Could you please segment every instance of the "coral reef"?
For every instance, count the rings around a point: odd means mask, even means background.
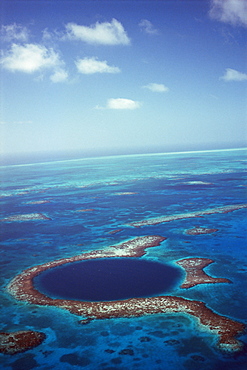
[[[218,229],[214,229],[201,227],[197,227],[190,229],[186,230],[186,234],[191,235],[197,235],[208,234],[213,233],[218,231]]]
[[[246,208],[247,208],[247,204],[237,204],[235,205],[231,205],[219,207],[214,208],[201,211],[197,211],[189,213],[178,214],[167,216],[162,216],[160,217],[147,219],[130,223],[129,222],[129,226],[140,227],[142,226],[155,225],[162,223],[191,218],[201,217],[201,216],[214,214],[221,213],[227,213],[241,209]]]
[[[14,354],[26,351],[27,350],[35,347],[42,343],[45,338],[46,337],[44,333],[28,330],[30,331],[18,331],[9,333],[5,333],[5,332],[0,333],[0,353],[13,355]]]
[[[11,222],[22,221],[29,221],[46,220],[51,220],[50,218],[41,213],[32,213],[28,214],[22,214],[10,216],[0,220],[1,221]]]
[[[181,288],[190,288],[194,286],[199,284],[212,283],[231,283],[231,281],[225,278],[215,278],[208,275],[203,271],[204,268],[215,261],[205,258],[189,258],[187,259],[183,259],[176,262],[179,266],[183,267],[186,272],[186,277],[182,285],[181,284]]]

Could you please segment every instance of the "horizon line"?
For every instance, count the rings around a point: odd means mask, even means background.
[[[232,151],[247,150],[247,147],[243,147],[239,148],[218,149],[196,150],[183,151],[173,152],[165,152],[151,153],[153,152],[147,153],[124,154],[105,155],[84,157],[78,158],[77,158],[57,160],[48,160],[44,162],[40,162],[12,164],[1,164],[0,162],[0,168],[9,167],[14,167],[40,165],[54,163],[61,163],[71,161],[93,160],[97,159],[122,157],[126,157],[149,156],[153,155],[157,156],[166,155],[191,154],[200,153],[217,152]],[[40,155],[45,154],[45,152],[39,152]],[[28,153],[23,153],[23,155],[26,155],[30,153]],[[21,153],[17,153],[16,155],[17,155]],[[31,152],[30,155],[32,154]]]

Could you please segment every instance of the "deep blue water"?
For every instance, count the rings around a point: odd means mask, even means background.
[[[247,203],[246,151],[242,150],[221,151],[93,158],[36,164],[0,167],[2,186],[0,201],[1,219],[22,214],[42,213],[51,220],[21,221],[1,221],[0,261],[1,267],[0,282],[1,316],[0,331],[30,330],[43,331],[47,339],[39,346],[29,351],[12,356],[0,355],[0,363],[3,369],[76,369],[83,368],[92,370],[121,369],[159,370],[164,369],[241,370],[246,368],[246,354],[232,355],[219,351],[216,346],[217,339],[215,335],[201,328],[192,316],[179,314],[164,314],[125,319],[95,320],[86,325],[79,324],[81,318],[64,310],[53,307],[42,307],[14,300],[6,290],[7,283],[16,275],[29,267],[66,257],[109,247],[139,236],[160,235],[167,238],[159,247],[149,248],[141,260],[174,266],[177,260],[190,257],[212,258],[215,262],[206,268],[206,272],[215,277],[223,277],[231,280],[233,284],[204,284],[186,290],[180,288],[178,284],[173,284],[166,294],[202,301],[215,312],[246,324],[246,306],[247,302],[246,279],[247,266],[246,209],[226,213],[206,215],[197,218],[183,219],[151,226],[131,227],[129,223],[150,218],[204,210],[222,206]],[[186,234],[186,230],[197,226],[218,229],[215,233],[195,236]],[[246,333],[238,338],[247,343]]]
[[[71,263],[47,270],[39,275],[35,279],[35,286],[41,292],[53,298],[57,298],[72,299],[86,301],[110,301],[130,298],[147,297],[164,293],[172,288],[181,276],[180,270],[171,266],[155,262],[152,262],[141,259],[131,258],[105,258]]]

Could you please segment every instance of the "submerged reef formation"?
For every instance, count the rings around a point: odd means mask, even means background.
[[[118,192],[113,194],[114,195],[121,195],[119,196],[124,195],[130,195],[139,194],[136,192]]]
[[[10,216],[0,220],[1,221],[11,222],[22,221],[29,221],[46,220],[50,220],[52,219],[48,217],[41,213],[31,213],[29,214],[23,214]]]
[[[212,185],[212,183],[203,181],[186,181],[188,182],[183,182],[183,184],[190,185]]]
[[[145,249],[157,246],[167,238],[160,236],[153,235],[147,236],[139,237],[108,248],[103,250],[98,250],[86,253],[73,257],[50,262],[27,269],[13,279],[9,284],[7,289],[16,299],[34,304],[54,306],[65,309],[72,313],[83,317],[87,319],[101,319],[125,317],[138,317],[144,315],[163,313],[183,313],[191,315],[198,319],[201,327],[219,336],[219,340],[218,344],[219,348],[234,351],[238,351],[242,349],[242,343],[236,339],[237,335],[243,332],[245,325],[213,312],[203,302],[186,299],[174,296],[161,296],[145,298],[131,298],[126,300],[93,302],[62,299],[55,299],[48,297],[36,290],[33,284],[34,277],[46,270],[66,263],[97,258],[122,257],[139,257],[145,254]],[[191,258],[189,263],[182,262],[180,267],[188,268],[187,281],[195,282],[200,284],[206,282],[210,278],[201,270],[212,260],[205,261]],[[197,280],[199,275],[201,277],[201,281]],[[205,276],[206,281],[202,281]]]
[[[107,232],[110,234],[115,234],[120,232],[124,229],[116,229],[111,231]]]
[[[231,283],[231,281],[225,278],[215,278],[208,275],[203,271],[204,268],[215,261],[205,258],[189,258],[187,259],[183,259],[176,262],[179,266],[183,267],[186,272],[186,277],[182,285],[181,284],[181,288],[190,288],[194,286],[199,284],[212,283]]]
[[[162,216],[160,217],[147,219],[139,221],[137,221],[127,224],[130,226],[138,227],[152,225],[156,225],[161,223],[168,222],[185,219],[189,218],[193,218],[200,217],[206,215],[208,215],[220,213],[228,213],[237,210],[245,208],[247,208],[247,204],[238,204],[234,205],[231,205],[213,208],[202,211],[197,211],[189,213],[178,214],[167,216]]]
[[[26,204],[43,204],[50,203],[50,201],[48,200],[42,200],[38,201],[34,201],[26,202]]]
[[[44,333],[33,331],[27,330],[29,331],[18,331],[9,333],[5,333],[5,332],[0,333],[0,353],[13,355],[14,354],[26,351],[26,350],[31,349],[39,345],[43,342],[46,337]]]
[[[186,234],[191,235],[195,235],[208,234],[213,233],[218,231],[218,229],[205,228],[201,227],[197,227],[190,229],[186,230]]]

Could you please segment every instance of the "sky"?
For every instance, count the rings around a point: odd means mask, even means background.
[[[130,153],[161,152],[246,147],[246,88],[247,80],[246,55],[247,0],[191,0],[109,1],[103,0],[79,1],[26,1],[0,0],[1,28],[0,34],[1,42],[0,63],[1,83],[0,154],[17,154],[43,152],[76,152],[126,154]]]

